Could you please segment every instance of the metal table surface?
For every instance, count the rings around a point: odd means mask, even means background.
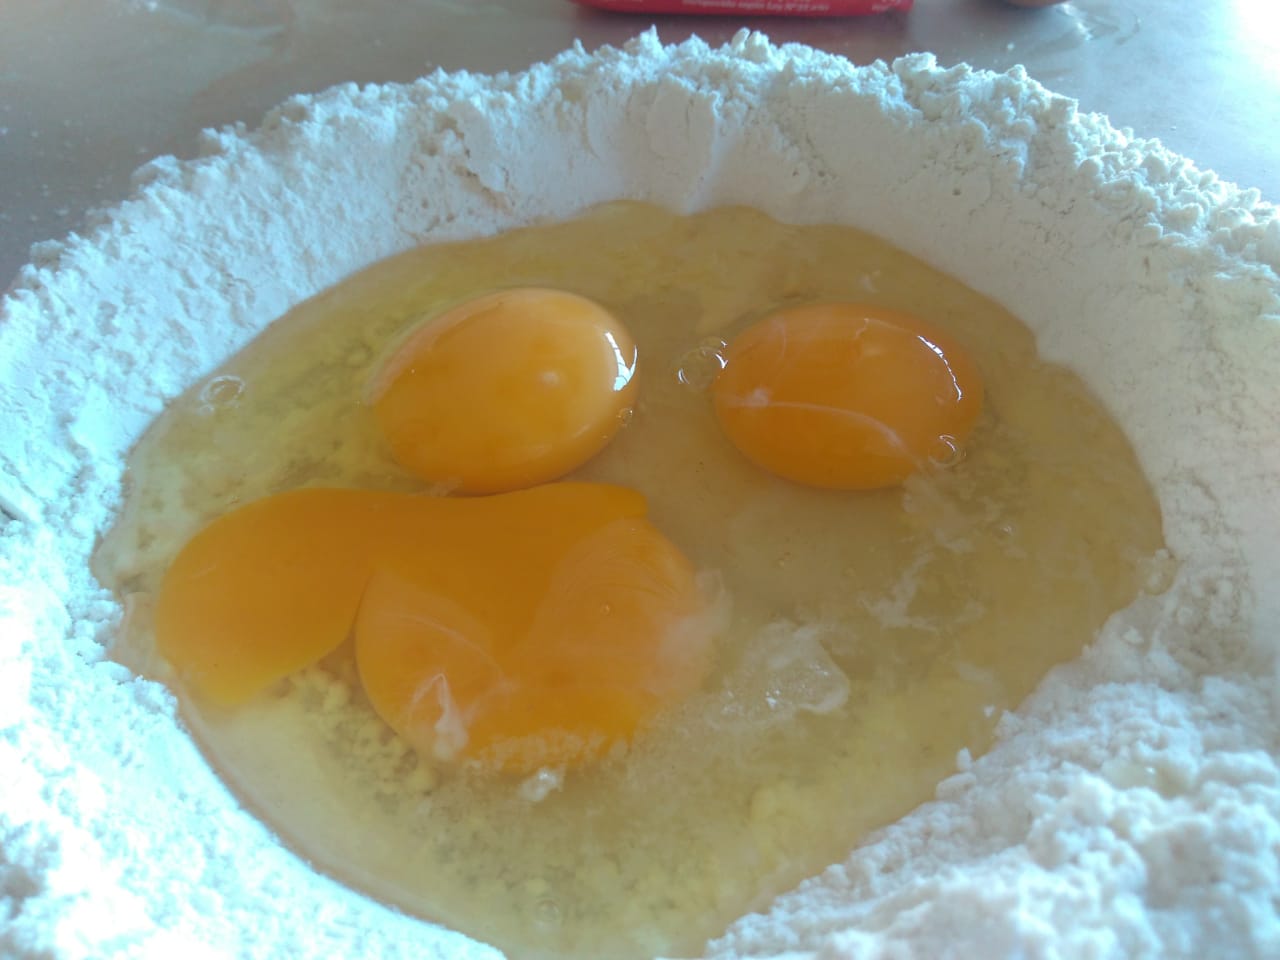
[[[437,67],[487,72],[521,68],[555,54],[578,38],[587,48],[620,43],[654,23],[666,43],[696,34],[716,45],[744,26],[764,31],[776,41],[801,41],[863,63],[915,51],[931,51],[946,65],[962,61],[1000,71],[1020,63],[1040,82],[1142,136],[1154,137],[1201,165],[1280,202],[1280,5],[1271,0],[1081,0],[1039,9],[1012,8],[997,0],[917,0],[914,10],[862,18],[814,20],[620,15],[579,7],[564,0],[5,0],[0,5],[0,290],[28,258],[29,244],[75,231],[89,209],[124,199],[132,169],[157,154],[194,155],[200,129],[239,122],[255,125],[268,108],[289,96],[344,82],[408,81]]]

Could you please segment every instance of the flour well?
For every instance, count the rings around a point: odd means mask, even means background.
[[[655,954],[694,955],[734,920],[843,857],[871,834],[931,799],[962,749],[985,753],[1002,710],[1017,708],[1052,667],[1076,659],[1108,617],[1148,586],[1147,567],[1164,556],[1158,508],[1125,438],[1074,375],[1037,359],[1029,330],[990,301],[867,234],[847,227],[781,224],[751,209],[725,207],[686,217],[648,205],[618,201],[572,219],[460,244],[429,244],[373,265],[293,310],[206,380],[173,401],[128,456],[123,511],[92,557],[91,570],[130,608],[108,655],[178,690],[180,717],[243,802],[314,866],[380,899],[498,946],[519,960],[646,960]],[[178,552],[204,522],[272,494],[313,484],[351,489],[421,491],[423,482],[392,461],[360,397],[392,345],[437,305],[495,286],[535,282],[589,296],[626,324],[638,352],[636,401],[624,429],[568,479],[618,484],[644,496],[652,523],[694,564],[724,615],[703,680],[672,712],[654,717],[625,753],[565,772],[553,797],[531,806],[505,778],[473,777],[415,754],[372,708],[351,650],[335,649],[318,668],[227,713],[182,682],[199,669],[177,650],[161,665],[150,629]],[[954,463],[922,469],[897,490],[838,494],[779,481],[746,460],[721,432],[706,391],[693,386],[705,348],[741,342],[743,325],[780,303],[852,299],[891,305],[946,325],[982,371],[985,413]],[[262,562],[272,546],[259,539],[223,562],[206,559],[186,569],[240,571],[277,601],[310,560],[350,562],[358,546],[309,546],[301,563]],[[519,548],[475,531],[483,559],[462,581],[493,584],[477,598],[452,597],[476,618],[538,573],[506,562]],[[252,656],[206,640],[218,666],[240,667]],[[247,599],[224,581],[215,606],[243,609]],[[395,621],[429,621],[432,612],[400,601]],[[352,616],[366,619],[379,601],[372,581]],[[314,579],[298,615],[319,610]],[[485,635],[459,623],[456,636],[484,645]],[[609,647],[626,644],[627,628],[614,620]],[[204,612],[168,644],[212,623]],[[416,658],[406,650],[392,669],[402,677]],[[576,576],[575,599],[592,596],[591,582]],[[448,729],[466,736],[465,706]],[[416,552],[448,534],[416,536]],[[436,508],[463,509],[458,498],[437,498]],[[450,682],[448,657],[430,668]],[[328,511],[305,526],[323,532]],[[229,380],[242,388],[219,405]],[[271,647],[277,628],[251,646]]]
[[[1114,616],[1085,657],[1055,672],[1017,713],[1004,716],[999,744],[976,763],[963,754],[936,799],[709,946],[709,956],[1268,956],[1280,951],[1280,775],[1276,763],[1276,642],[1280,629],[1280,472],[1280,221],[1273,206],[1075,108],[1023,76],[941,69],[927,56],[855,69],[841,59],[743,34],[718,52],[696,42],[665,49],[647,35],[623,51],[573,52],[514,76],[435,75],[405,87],[343,88],[283,105],[255,132],[210,133],[199,161],[157,160],[139,172],[134,198],[100,217],[86,236],[36,248],[0,313],[0,500],[9,516],[0,539],[0,894],[4,899],[0,952],[21,957],[492,956],[493,952],[359,898],[307,869],[234,802],[176,725],[169,693],[101,658],[119,612],[88,574],[88,555],[116,505],[122,455],[162,404],[295,303],[364,265],[421,241],[478,235],[629,196],[685,210],[747,202],[787,221],[844,221],[870,229],[997,299],[1037,330],[1042,352],[1079,370],[1128,431],[1164,509],[1166,539],[1178,564],[1169,591]]]

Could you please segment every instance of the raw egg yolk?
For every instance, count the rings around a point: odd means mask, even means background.
[[[353,633],[360,680],[378,714],[416,748],[440,760],[473,759],[510,773],[581,763],[628,739],[666,705],[694,690],[704,679],[719,621],[717,604],[700,590],[689,560],[647,520],[644,497],[623,487],[562,482],[493,497],[455,499],[373,491],[310,489],[281,494],[242,507],[214,521],[187,544],[167,573],[158,596],[155,622],[158,648],[193,692],[214,705],[235,706],[331,652]]]
[[[377,422],[397,462],[420,477],[458,492],[474,494],[505,492],[555,480],[586,462],[606,445],[625,420],[635,396],[636,347],[626,328],[601,306],[585,298],[557,290],[526,288],[498,292],[459,304],[427,322],[399,345],[370,386],[369,399]]]
[[[907,313],[863,304],[834,303],[799,306],[770,314],[735,338],[726,351],[723,367],[712,387],[714,411],[727,437],[749,460],[781,477],[815,487],[849,490],[873,489],[897,484],[930,461],[950,461],[970,434],[981,411],[983,388],[977,367],[966,351],[951,337]]]

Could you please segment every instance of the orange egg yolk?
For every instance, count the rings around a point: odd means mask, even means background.
[[[643,496],[611,485],[560,483],[498,496],[460,499],[355,490],[305,489],[254,502],[215,520],[188,543],[165,576],[157,601],[155,621],[158,648],[193,692],[215,705],[235,706],[334,650],[353,633],[359,677],[374,707],[386,722],[419,750],[440,760],[475,759],[511,773],[580,763],[629,738],[665,705],[695,689],[706,673],[717,622],[714,604],[700,592],[690,562],[646,520]]]
[[[491,294],[457,305],[427,322],[401,343],[370,386],[369,399],[377,422],[396,460],[419,477],[459,492],[474,494],[510,491],[557,479],[586,462],[606,445],[624,421],[635,395],[636,348],[627,330],[601,306],[583,297],[550,289],[512,289]]]
[[[932,460],[950,460],[970,434],[982,408],[983,386],[976,364],[953,338],[907,313],[862,304],[832,303],[801,306],[774,312],[743,332],[730,345],[712,391],[714,411],[727,437],[750,460],[770,472],[796,482],[822,488],[860,490],[892,486]]]

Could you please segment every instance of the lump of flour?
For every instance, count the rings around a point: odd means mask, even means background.
[[[870,229],[1000,301],[1034,328],[1045,356],[1078,369],[1126,429],[1161,500],[1170,555],[1151,564],[1151,593],[1112,618],[1083,658],[1052,673],[1020,711],[1002,718],[1000,742],[979,761],[962,754],[934,800],[707,946],[708,957],[1038,956],[1273,956],[1280,953],[1280,808],[1276,700],[1280,559],[1280,218],[1272,205],[1050,93],[1024,75],[941,68],[927,55],[867,67],[745,33],[718,51],[696,41],[665,49],[651,33],[620,50],[570,51],[550,63],[502,77],[435,74],[408,86],[344,87],[283,104],[256,130],[210,132],[196,161],[155,160],[136,174],[134,194],[79,235],[38,247],[0,306],[0,806],[0,955],[19,957],[488,957],[495,952],[351,893],[307,868],[236,803],[178,726],[170,694],[102,657],[121,612],[89,575],[88,555],[119,499],[123,454],[164,403],[289,307],[357,269],[420,242],[478,236],[627,196],[686,210],[746,202],[786,221],[841,221]]]

